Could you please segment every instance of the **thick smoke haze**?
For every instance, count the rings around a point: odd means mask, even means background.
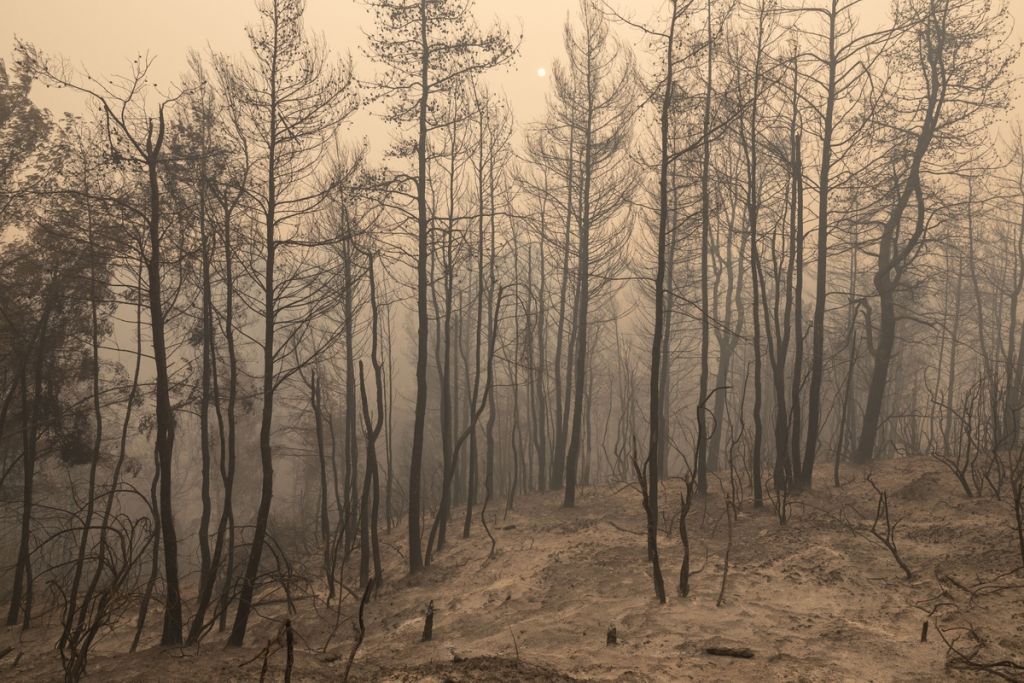
[[[505,681],[1024,681],[1024,0],[4,0],[0,67],[0,611],[0,680]]]

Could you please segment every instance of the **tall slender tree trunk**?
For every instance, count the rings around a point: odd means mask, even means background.
[[[273,492],[273,459],[271,439],[275,388],[275,325],[276,307],[275,280],[277,209],[277,150],[279,121],[278,114],[278,86],[277,62],[275,57],[272,70],[268,77],[270,87],[269,102],[268,163],[266,183],[267,201],[265,216],[265,242],[266,252],[263,287],[264,291],[263,312],[264,321],[262,357],[262,403],[259,446],[262,479],[259,502],[250,550],[240,591],[237,612],[228,643],[232,647],[242,647],[252,606],[264,543],[266,538]]]
[[[673,0],[669,6],[670,16],[666,52],[666,76],[660,111],[659,204],[657,242],[657,263],[655,279],[654,326],[651,350],[651,370],[649,388],[649,439],[647,459],[646,491],[647,540],[648,560],[652,562],[655,590],[659,602],[665,603],[666,597],[660,568],[657,544],[659,473],[659,451],[666,436],[661,430],[668,424],[663,418],[665,393],[668,389],[663,382],[662,365],[666,360],[665,346],[666,328],[666,280],[668,276],[669,186],[671,109],[674,87],[674,62],[675,30],[678,14],[677,1]],[[703,437],[699,430],[698,439]]]
[[[558,317],[555,352],[553,370],[554,374],[556,410],[555,421],[555,448],[551,458],[551,471],[549,487],[553,489],[561,489],[564,481],[565,453],[567,434],[567,407],[571,390],[567,382],[563,393],[562,366],[567,318],[566,310],[568,302],[570,271],[570,249],[573,219],[572,211],[575,175],[574,159],[576,128],[573,124],[570,128],[570,135],[566,173],[566,210],[564,240],[562,246],[562,257]],[[578,297],[574,297],[573,316],[575,321],[575,311],[578,306]]]
[[[794,366],[791,384],[791,433],[790,453],[794,484],[799,489],[806,486],[801,463],[800,444],[802,433],[802,413],[801,402],[804,366],[803,286],[804,269],[803,263],[804,245],[803,214],[803,181],[801,136],[797,132],[793,139],[794,214],[792,231],[790,237],[795,260],[794,311],[793,325],[794,339]]]
[[[580,176],[581,194],[578,259],[578,292],[576,304],[577,314],[575,329],[576,343],[571,433],[566,454],[564,507],[574,507],[581,445],[584,396],[585,392],[590,288],[590,267],[591,179],[593,160],[593,137],[594,95],[591,91],[592,79],[587,78],[588,88],[586,104],[586,115],[584,123],[583,157]],[[588,50],[588,60],[592,57]],[[657,350],[660,355],[659,343]]]
[[[426,160],[428,99],[430,94],[429,78],[430,54],[428,39],[427,0],[420,0],[420,47],[422,54],[418,112],[417,174],[417,215],[418,237],[417,272],[417,323],[416,398],[409,481],[408,504],[409,567],[412,574],[423,568],[420,525],[421,517],[421,487],[423,448],[427,395],[427,370],[429,325],[427,302],[427,275],[429,226],[426,201],[427,165]]]
[[[713,37],[711,0],[706,1],[706,24],[707,50],[706,77],[702,119],[701,209],[701,259],[700,263],[701,309],[701,326],[700,373],[698,394],[696,460],[694,464],[697,477],[697,490],[702,495],[706,495],[708,490],[708,453],[706,411],[703,406],[708,393],[710,341],[709,254],[710,248],[710,181],[711,149],[710,145],[713,72]]]
[[[802,483],[805,488],[812,487],[812,478],[819,439],[821,415],[821,394],[824,375],[824,325],[827,302],[827,286],[829,199],[830,190],[837,68],[836,57],[836,25],[839,0],[832,0],[829,15],[829,32],[828,37],[829,53],[825,112],[823,122],[823,134],[818,184],[817,264],[816,282],[810,381],[807,402],[808,407],[806,444],[802,467]]]
[[[224,493],[222,515],[222,523],[226,528],[227,533],[225,541],[227,554],[224,577],[219,602],[219,631],[226,629],[227,613],[231,599],[235,567],[235,532],[233,498],[236,463],[237,441],[236,424],[238,373],[237,355],[234,334],[234,256],[231,236],[232,228],[232,206],[227,206],[225,212],[223,237],[224,248],[225,311],[224,316],[225,343],[228,355],[228,376],[226,460],[224,467]]]
[[[753,318],[754,391],[754,438],[752,458],[752,480],[755,509],[763,506],[763,495],[761,477],[763,438],[762,404],[763,396],[763,378],[761,344],[761,325],[760,298],[762,294],[758,274],[760,270],[758,224],[760,201],[758,178],[758,130],[764,43],[765,19],[763,14],[758,17],[757,38],[757,51],[755,62],[749,126],[746,205],[749,234],[749,252],[752,287],[751,311]]]
[[[28,378],[25,366],[21,367],[21,400],[23,452],[22,459],[23,480],[22,485],[22,505],[19,541],[7,621],[9,627],[21,623],[26,630],[31,624],[31,601],[32,587],[30,563],[31,559],[30,544],[34,489],[34,480],[40,404],[43,392],[43,369],[48,339],[49,322],[52,312],[51,294],[48,287],[44,294],[44,306],[33,342],[35,355],[32,371],[32,397],[30,402]]]
[[[170,382],[165,335],[165,317],[162,298],[161,215],[161,200],[158,173],[158,161],[163,139],[163,116],[162,112],[157,142],[152,140],[152,128],[147,144],[150,213],[148,231],[150,250],[147,266],[153,353],[156,370],[156,446],[160,470],[160,517],[164,554],[165,606],[161,645],[165,646],[180,645],[182,641],[182,610],[179,579],[177,539],[173,515],[172,480],[172,461],[174,440],[175,420],[170,399]]]
[[[91,201],[86,198],[86,224],[90,263],[89,282],[90,340],[91,360],[90,377],[92,388],[93,417],[95,430],[88,477],[86,496],[86,508],[71,587],[67,596],[68,603],[61,636],[57,647],[62,653],[74,626],[78,608],[78,594],[85,567],[87,549],[94,517],[96,497],[96,476],[101,453],[103,434],[103,426],[100,387],[100,346],[97,285],[99,277],[95,264],[101,257],[95,242],[94,221]],[[83,186],[87,195],[91,194],[88,161],[86,161]],[[88,607],[88,602],[83,600],[83,613]],[[78,620],[81,624],[85,617],[84,612]],[[97,571],[102,571],[101,564]]]
[[[189,630],[188,642],[196,642],[200,634],[214,584],[217,570],[213,563],[210,541],[210,522],[212,517],[210,428],[209,413],[211,401],[211,388],[213,345],[211,263],[211,250],[207,224],[206,129],[204,124],[202,142],[200,151],[198,207],[199,219],[201,269],[201,301],[202,333],[199,414],[200,426],[201,488],[201,510],[198,534],[200,557],[199,593],[196,612]]]

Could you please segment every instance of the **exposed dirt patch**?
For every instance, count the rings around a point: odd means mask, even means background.
[[[450,662],[430,662],[419,665],[365,673],[355,680],[364,681],[379,681],[383,683],[411,683],[415,682],[432,683],[461,683],[465,682],[484,683],[508,683],[512,681],[521,681],[525,683],[555,683],[570,682],[578,680],[546,667],[506,658],[494,657],[474,657]]]
[[[631,488],[599,486],[585,489],[575,510],[563,510],[559,493],[520,497],[509,518],[496,517],[497,556],[489,559],[490,542],[477,524],[470,539],[455,538],[424,572],[409,578],[395,549],[405,546],[403,528],[385,536],[387,581],[366,610],[367,635],[352,672],[359,681],[849,681],[930,681],[974,674],[947,667],[948,649],[935,627],[967,649],[982,643],[984,656],[1019,658],[1024,651],[1024,577],[1012,574],[1019,561],[1006,502],[966,498],[952,477],[934,462],[921,458],[879,464],[872,477],[890,496],[899,547],[916,578],[907,581],[885,547],[850,530],[837,513],[847,509],[849,520],[872,519],[876,501],[862,471],[844,471],[842,488],[832,488],[826,471],[815,489],[795,498],[789,520],[783,527],[770,509],[754,510],[747,502],[733,526],[733,542],[723,604],[717,608],[726,548],[725,500],[717,492],[696,504],[689,520],[695,574],[689,598],[675,596],[681,549],[676,526],[658,533],[669,604],[659,606],[653,595],[639,494]],[[245,650],[226,650],[215,632],[200,651],[155,649],[124,656],[132,625],[104,636],[89,667],[93,680],[132,681],[259,680],[260,662],[242,665],[254,657],[285,616],[283,604],[261,608]],[[335,613],[318,598],[297,604],[295,681],[338,681],[350,648],[353,601],[347,598],[335,629]],[[13,643],[16,650],[0,661],[0,680],[59,680],[52,619],[24,635],[8,630],[0,647]],[[430,600],[435,604],[434,640],[420,643],[424,609]],[[708,646],[749,648],[755,655],[748,659],[708,655]],[[662,508],[669,519],[678,500],[678,482],[669,482],[662,491]],[[269,661],[268,680],[281,680],[284,655],[276,651]],[[620,644],[606,646],[606,630],[614,624]],[[924,620],[931,623],[929,642],[919,642]],[[158,635],[151,631],[144,642],[154,643]]]

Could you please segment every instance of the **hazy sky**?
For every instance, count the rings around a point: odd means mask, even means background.
[[[0,54],[8,53],[13,35],[37,44],[42,50],[58,52],[98,74],[123,72],[127,64],[139,51],[157,56],[157,77],[173,78],[184,70],[186,51],[190,48],[205,50],[208,45],[221,52],[239,54],[248,50],[244,27],[256,19],[253,0],[2,0],[6,46],[0,49]],[[476,15],[483,25],[498,17],[516,34],[521,26],[524,35],[519,58],[513,67],[495,78],[513,101],[518,119],[526,122],[542,115],[547,82],[536,74],[539,68],[546,67],[561,52],[561,30],[568,12],[578,6],[577,0],[478,0]],[[372,20],[360,0],[307,0],[306,29],[323,34],[331,48],[341,54],[351,52],[358,72],[366,73],[372,66],[362,52],[363,31],[372,30]],[[40,90],[36,99],[54,111],[80,110],[80,99],[71,95]],[[628,0],[627,6],[649,13],[659,5],[659,0]]]
[[[125,72],[128,63],[137,53],[148,51],[157,58],[154,78],[171,81],[184,71],[186,51],[191,48],[241,54],[248,50],[244,27],[255,20],[254,0],[1,0],[5,28],[0,55],[8,53],[14,35],[32,42],[43,50],[62,54],[73,62],[88,67],[94,75]],[[514,33],[521,29],[524,34],[519,58],[513,67],[493,79],[511,99],[519,122],[532,122],[543,115],[547,79],[538,76],[538,69],[548,67],[562,52],[562,26],[568,13],[577,9],[579,0],[476,0],[477,16],[483,24],[499,17]],[[361,50],[364,30],[372,30],[371,18],[360,0],[307,0],[306,28],[324,35],[331,48],[340,54],[352,53],[357,71],[366,74],[372,66]],[[35,100],[55,111],[82,111],[83,99],[70,93],[38,89]],[[612,5],[636,18],[649,19],[665,0],[611,0]],[[866,0],[862,5],[862,25],[874,25],[887,15],[888,0]],[[1024,0],[1010,0],[1011,11],[1018,20],[1015,32],[1018,38],[1024,37]],[[638,34],[623,30],[623,35],[635,43]],[[1018,64],[1018,73],[1024,73],[1024,65]]]

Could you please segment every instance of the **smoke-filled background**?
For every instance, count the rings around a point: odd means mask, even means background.
[[[1021,678],[1024,540],[1024,141],[1019,0],[734,1],[249,0],[97,3],[10,0],[4,9],[10,40],[0,67],[0,578],[7,628],[0,643],[0,669],[21,680],[252,678],[386,680],[569,680],[928,679],[958,675]]]

